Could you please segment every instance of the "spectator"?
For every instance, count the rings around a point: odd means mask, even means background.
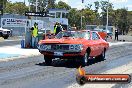
[[[38,25],[35,21],[34,26],[35,27],[32,27],[31,31],[32,29],[32,48],[36,48],[38,40],[38,36],[37,38],[38,34],[38,26],[36,25]]]
[[[77,28],[75,24],[74,24],[72,28],[73,30],[77,30]]]
[[[54,34],[57,35],[61,30],[62,32],[62,27],[60,23],[56,23],[54,27]]]
[[[118,29],[116,29],[115,32],[115,40],[119,41],[118,40]]]
[[[12,38],[13,30],[13,29],[9,30],[11,31],[10,35]]]

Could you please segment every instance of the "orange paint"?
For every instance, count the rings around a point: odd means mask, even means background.
[[[101,39],[105,39],[107,37],[107,33],[105,32],[98,32],[98,34],[103,38]]]

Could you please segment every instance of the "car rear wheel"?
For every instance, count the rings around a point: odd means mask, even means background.
[[[102,53],[102,58],[104,61],[105,57],[105,48],[104,51]]]
[[[105,59],[105,48],[104,50],[100,56],[100,59],[103,60]]]
[[[101,60],[101,61],[105,59],[105,50],[106,52],[105,48],[102,53],[100,53],[102,54],[96,57],[97,60]]]
[[[44,56],[45,64],[47,65],[51,65],[52,63],[52,58],[50,58],[46,56]]]

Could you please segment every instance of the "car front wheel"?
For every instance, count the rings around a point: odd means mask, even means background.
[[[82,64],[81,62],[82,66],[86,66],[88,62],[89,54],[86,52],[84,56],[82,58]]]
[[[5,39],[8,39],[9,35],[6,35],[2,37]]]
[[[45,64],[49,66],[50,65],[52,64],[52,58],[50,58],[46,56],[44,56]]]

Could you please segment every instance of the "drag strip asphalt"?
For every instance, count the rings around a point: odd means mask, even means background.
[[[61,60],[54,61],[52,66],[46,66],[43,60],[43,55],[38,56],[26,58],[21,58],[16,60],[5,62],[0,62],[0,88],[68,88],[66,87],[70,88],[81,87],[77,84],[76,83],[75,76],[77,71],[77,67],[79,67],[74,63],[69,62],[65,61],[59,61]],[[89,73],[101,73],[110,71],[110,70],[114,72],[112,69],[118,68],[128,64],[131,63],[132,63],[132,44],[122,44],[124,45],[114,46],[110,47],[106,54],[106,60],[102,61],[96,61],[92,60],[90,65],[84,67],[85,71]],[[88,86],[85,88],[89,88]],[[115,83],[114,87],[116,85]],[[94,87],[89,87],[92,88]],[[101,87],[104,88],[106,87]],[[104,86],[103,84],[102,86]]]
[[[0,42],[0,47],[7,46],[11,46],[16,45],[21,43],[21,40],[5,40],[2,42]]]

